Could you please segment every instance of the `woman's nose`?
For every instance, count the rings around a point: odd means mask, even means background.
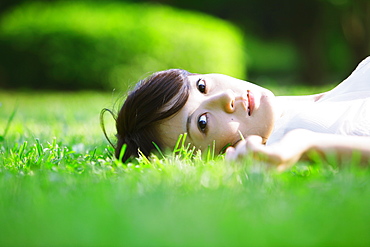
[[[234,93],[231,89],[227,89],[227,90],[214,95],[210,97],[208,101],[209,107],[221,107],[225,112],[230,113],[234,112],[235,108],[235,97]]]

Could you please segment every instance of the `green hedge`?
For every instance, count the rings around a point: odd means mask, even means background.
[[[212,72],[223,73],[245,79],[246,65],[243,36],[237,28],[229,23],[207,15],[176,9],[160,5],[142,5],[112,2],[77,2],[68,1],[51,3],[31,2],[17,7],[3,16],[0,25],[0,50],[2,55],[0,59],[0,87],[16,87],[58,89],[126,89],[128,85],[146,76],[152,72],[172,68],[181,68],[198,73],[208,73]]]

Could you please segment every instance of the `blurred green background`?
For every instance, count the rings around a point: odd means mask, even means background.
[[[51,1],[5,0],[0,3],[0,87],[4,88],[61,89],[66,90],[87,89],[110,90],[114,88],[125,89],[151,72],[177,67],[197,73],[222,73],[261,84],[289,85],[294,84],[319,85],[340,82],[354,69],[356,65],[370,53],[370,1],[366,0],[200,0],[132,0],[110,1]]]
[[[0,8],[0,246],[369,246],[370,169],[359,169],[356,159],[348,164],[348,169],[338,170],[334,157],[327,160],[316,159],[312,164],[304,162],[283,174],[265,172],[261,163],[248,161],[244,164],[226,164],[222,159],[210,161],[177,156],[167,159],[155,159],[149,165],[143,158],[137,166],[121,164],[111,157],[112,150],[99,127],[99,113],[102,107],[117,109],[125,95],[120,94],[138,80],[154,71],[176,67],[199,73],[218,72],[244,79],[272,88],[277,95],[321,92],[345,78],[369,52],[369,0],[346,0],[172,0],[150,1],[55,1],[1,0]],[[115,120],[108,115],[105,119],[108,135],[114,138]],[[56,90],[87,90],[69,92]]]

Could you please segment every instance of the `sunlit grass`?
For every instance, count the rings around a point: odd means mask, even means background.
[[[111,157],[112,150],[100,129],[99,120],[100,110],[105,107],[113,108],[120,94],[88,92],[72,93],[0,92],[0,135],[4,139],[0,143],[0,246],[303,246],[366,246],[370,244],[370,210],[370,173],[368,169],[361,169],[349,163],[347,168],[340,170],[334,165],[320,160],[314,164],[302,163],[285,173],[267,172],[262,164],[248,161],[241,164],[225,162],[222,156],[201,159],[199,153],[189,151],[180,141],[177,152],[165,154],[166,158],[153,157],[151,162],[142,158],[128,165],[120,163]],[[113,134],[113,124],[106,115],[108,133]],[[7,133],[3,133],[13,113]]]

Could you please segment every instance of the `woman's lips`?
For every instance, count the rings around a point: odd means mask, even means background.
[[[253,93],[249,90],[247,90],[248,103],[249,113],[248,111],[249,116],[252,114],[255,106],[255,101]]]
[[[244,107],[248,114],[248,116],[251,116],[254,110],[255,106],[255,98],[253,93],[249,90],[248,90],[241,96],[242,102],[243,100]]]

